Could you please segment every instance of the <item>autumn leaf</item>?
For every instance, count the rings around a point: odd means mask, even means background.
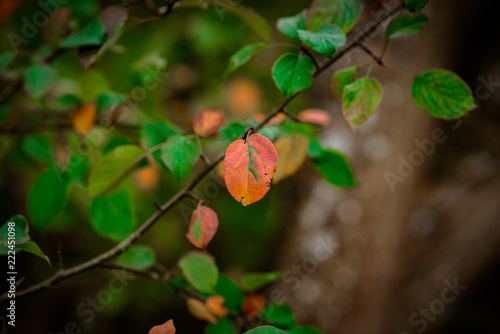
[[[278,160],[278,156],[273,144],[265,136],[258,134],[252,134],[245,139],[247,140],[240,139],[235,141],[227,148],[224,160],[224,178],[228,190],[233,197],[244,206],[251,204],[258,201],[263,198],[271,186],[273,174],[276,169]]]
[[[323,110],[315,109],[306,109],[297,115],[298,120],[302,121],[301,122],[317,124],[321,126],[323,128],[327,128],[330,124],[330,117],[329,113]]]
[[[193,127],[194,131],[198,136],[203,137],[213,137],[217,135],[220,127],[224,121],[224,115],[222,111],[218,109],[205,109],[200,111],[194,116],[193,121]]]
[[[260,314],[263,309],[264,309],[266,302],[265,296],[261,294],[249,294],[245,299],[242,305],[242,309],[243,313],[249,316],[252,316]]]
[[[225,299],[223,296],[215,295],[214,296],[210,296],[206,298],[205,303],[209,311],[215,315],[220,318],[224,318],[225,317],[229,314],[229,310],[223,306]]]
[[[307,156],[309,141],[304,135],[292,135],[290,136],[282,136],[277,139],[274,144],[277,152],[280,159],[273,178],[273,183],[276,184],[282,180],[295,174],[303,164]]]
[[[77,111],[73,116],[72,121],[72,125],[74,129],[78,134],[85,135],[89,133],[93,127],[95,123],[97,110],[95,103],[89,103],[80,107]]]
[[[218,321],[216,317],[212,314],[204,303],[196,299],[192,298],[188,298],[187,301],[187,306],[189,313],[198,319],[210,322],[211,323],[216,324]]]
[[[161,325],[155,326],[149,331],[149,334],[175,334],[176,332],[176,330],[174,326],[173,320],[170,320]]]
[[[212,209],[202,205],[202,201],[200,201],[197,208],[193,212],[188,229],[186,236],[189,241],[195,246],[201,249],[205,250],[208,244],[212,239],[216,233],[219,224],[217,214]]]
[[[158,188],[160,181],[160,169],[155,165],[149,165],[144,167],[143,167],[136,170],[133,175],[136,186],[141,190],[145,192],[150,192],[155,190]]]

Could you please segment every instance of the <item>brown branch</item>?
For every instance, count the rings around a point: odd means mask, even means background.
[[[116,264],[110,263],[103,263],[99,265],[99,266],[103,268],[112,269],[123,270],[131,273],[135,275],[146,277],[152,279],[158,283],[163,282],[164,278],[158,273],[153,271],[141,270],[128,267]]]
[[[177,204],[180,200],[188,195],[200,181],[204,179],[209,173],[225,157],[223,152],[219,157],[212,162],[205,170],[193,178],[178,192],[127,238],[109,250],[85,262],[70,268],[59,271],[52,276],[26,289],[19,291],[16,296],[18,298],[24,297],[29,295],[49,288],[62,281],[98,266],[112,259],[125,251],[151,228],[162,216]],[[401,5],[396,8],[386,13],[375,23],[352,42],[339,49],[338,53],[332,58],[324,62],[313,75],[316,77],[323,72],[348,52],[355,47],[357,43],[363,42],[369,35],[373,33],[380,24],[403,9],[405,5]],[[299,93],[297,93],[285,98],[268,114],[266,118],[253,129],[256,132],[269,122],[275,115],[283,111],[284,109]],[[0,301],[5,299],[5,297],[0,297]]]

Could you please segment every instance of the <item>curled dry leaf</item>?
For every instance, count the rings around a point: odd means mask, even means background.
[[[224,160],[224,178],[228,190],[233,197],[244,206],[246,206],[262,199],[269,190],[271,185],[274,172],[277,166],[278,156],[275,148],[271,141],[264,136],[259,134],[252,134],[245,139],[247,140],[240,139],[235,141],[227,148]]]
[[[207,321],[214,324],[218,323],[218,321],[216,317],[212,314],[204,303],[196,299],[192,298],[188,298],[187,301],[187,307],[190,314],[192,315],[196,318],[202,320]]]
[[[330,124],[330,116],[327,111],[316,109],[306,109],[297,115],[298,120],[302,122],[317,124],[321,126],[323,128],[327,128]]]
[[[207,297],[205,301],[205,305],[207,306],[208,310],[218,317],[220,318],[224,318],[225,317],[229,314],[229,310],[223,306],[226,299],[222,296],[216,295],[215,296],[211,296]]]
[[[95,123],[97,110],[95,103],[87,103],[89,104],[82,105],[73,116],[72,121],[72,125],[74,129],[78,134],[85,135],[89,133],[93,127]]]
[[[224,115],[222,111],[218,109],[205,109],[200,111],[194,116],[193,121],[193,129],[195,133],[199,136],[204,137],[213,137],[217,135],[220,127],[224,121]]]
[[[155,165],[149,165],[144,167],[143,167],[136,170],[133,175],[136,186],[141,190],[147,192],[153,191],[157,189],[159,185],[160,181],[160,169]]]
[[[217,214],[211,208],[201,205],[202,201],[200,201],[197,208],[193,212],[188,229],[186,236],[189,241],[195,246],[201,249],[205,250],[208,244],[212,239],[216,233],[219,225]]]
[[[170,320],[161,325],[155,326],[149,331],[149,334],[174,334],[176,333],[176,329],[175,329],[173,320]]]
[[[277,139],[274,144],[277,152],[280,159],[273,178],[273,183],[276,184],[282,180],[295,174],[304,163],[308,153],[309,141],[304,135],[292,135],[290,136],[282,136]]]
[[[266,302],[265,296],[261,294],[249,294],[245,299],[242,305],[242,309],[243,313],[249,316],[252,316],[260,314],[263,309],[264,309]]]

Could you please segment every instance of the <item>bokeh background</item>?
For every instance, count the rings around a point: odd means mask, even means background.
[[[499,333],[500,261],[500,130],[499,29],[493,0],[466,1],[434,0],[423,10],[432,20],[418,36],[391,40],[384,59],[387,64],[411,74],[438,67],[454,70],[470,85],[479,107],[462,120],[447,122],[436,120],[415,106],[410,95],[411,78],[378,67],[364,66],[361,73],[369,71],[383,83],[384,99],[377,113],[353,134],[341,114],[341,103],[330,93],[329,80],[334,70],[371,61],[362,51],[354,51],[317,80],[310,89],[294,100],[287,110],[293,114],[310,107],[329,111],[333,125],[320,135],[323,144],[348,154],[359,181],[357,190],[336,190],[320,179],[307,161],[297,175],[279,183],[259,202],[246,209],[232,199],[214,172],[196,190],[219,215],[220,229],[207,250],[216,257],[221,271],[237,279],[243,272],[280,270],[286,274],[264,292],[280,291],[294,311],[299,324],[314,325],[328,333],[415,333],[424,326],[410,324],[409,316],[439,299],[448,281],[468,286],[457,298],[426,323],[425,333]],[[167,63],[157,88],[148,91],[124,121],[139,124],[145,120],[168,119],[185,129],[196,111],[210,106],[223,109],[228,120],[241,120],[259,112],[266,113],[283,98],[270,77],[270,66],[286,50],[276,47],[259,53],[251,62],[223,81],[223,75],[229,58],[239,47],[259,39],[245,24],[225,10],[175,10],[167,19],[149,22],[127,32],[112,51],[107,53],[90,71],[81,66],[74,51],[59,56],[52,64],[66,79],[65,87],[88,81],[84,88],[90,94],[106,90],[127,94],[138,84],[134,64],[143,59],[165,59]],[[106,286],[113,276],[107,269],[95,269],[17,303],[17,327],[7,333],[64,333],[67,322],[75,321],[83,333],[146,333],[152,326],[174,318],[178,333],[201,333],[205,324],[188,315],[184,301],[165,286],[137,277],[89,322],[76,309]],[[96,235],[90,228],[84,189],[74,188],[64,213],[44,231],[31,230],[32,237],[52,260],[57,258],[57,239],[61,242],[65,266],[78,263],[109,249],[115,244]],[[21,147],[25,134],[1,137],[0,222],[15,214],[26,213],[27,193],[44,165],[32,160]],[[139,241],[153,247],[161,264],[172,268],[180,256],[192,248],[184,236],[192,201],[184,200]],[[134,186],[133,177],[125,181],[133,191],[138,223],[154,213],[153,201],[163,203],[182,186],[171,174],[163,172],[157,192],[144,192]],[[40,8],[36,1],[1,0],[0,9],[2,51],[10,49],[7,34],[21,30],[23,17],[30,17]],[[434,129],[443,129],[446,139],[401,181],[391,188],[386,179],[387,172],[397,173],[402,160],[420,150],[415,141],[431,140]],[[261,13],[273,27],[278,18],[292,15],[309,6],[311,1],[271,1],[255,0],[241,2]],[[26,276],[23,286],[39,281],[54,272],[43,261],[21,252],[18,256],[18,271]],[[87,21],[112,1],[76,0],[69,2],[75,20]],[[105,135],[98,148],[104,148],[111,141],[138,142],[138,132],[118,129]],[[311,261],[319,244],[334,243],[334,251],[324,260]],[[28,60],[42,41],[39,33],[22,50]],[[367,44],[377,53],[383,48],[383,28]],[[62,135],[60,131],[41,131],[41,135],[50,140]],[[289,42],[274,29],[275,41]],[[365,9],[375,5],[375,1],[366,0]],[[204,168],[200,162],[195,171]],[[92,149],[94,142],[85,142]]]

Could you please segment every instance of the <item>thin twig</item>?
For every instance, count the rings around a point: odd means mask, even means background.
[[[116,264],[110,263],[103,263],[99,265],[99,266],[103,268],[112,269],[123,270],[139,276],[150,278],[156,281],[156,282],[160,282],[161,280],[161,276],[157,273],[152,271],[140,270]]]
[[[47,289],[64,280],[87,271],[100,265],[114,258],[125,251],[130,247],[152,227],[161,217],[178,203],[183,197],[188,196],[188,192],[192,191],[197,184],[207,176],[224,157],[224,153],[220,153],[222,154],[216,159],[202,172],[193,178],[178,192],[148,219],[139,228],[117,245],[105,252],[87,261],[73,267],[58,272],[46,279],[27,288],[18,292],[15,298],[20,298]],[[388,12],[379,20],[368,28],[352,42],[339,49],[336,55],[322,64],[315,73],[314,78],[323,72],[342,57],[359,43],[363,42],[367,37],[375,31],[380,24],[397,13],[405,6],[401,5],[396,8]],[[273,117],[284,109],[299,93],[298,92],[283,99],[267,116],[262,122],[255,126],[254,131],[256,132],[270,121]],[[0,301],[7,297],[0,297]]]
[[[319,65],[316,59],[312,53],[307,47],[303,46],[302,46],[300,50],[306,54],[312,61],[314,65],[316,70],[318,70],[320,66]]]

